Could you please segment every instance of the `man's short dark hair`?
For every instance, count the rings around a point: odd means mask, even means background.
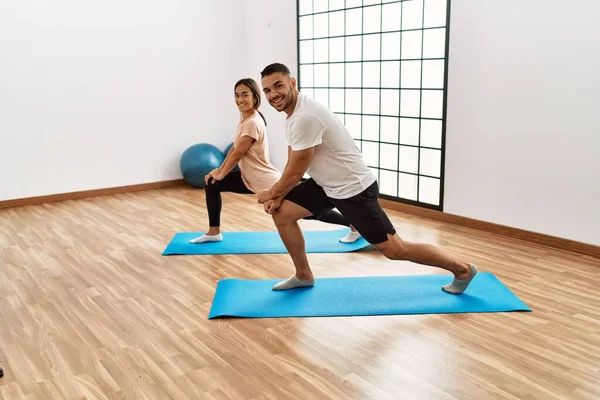
[[[264,68],[264,69],[261,73],[261,78],[276,73],[282,73],[284,74],[291,75],[291,73],[287,66],[283,64],[279,63],[273,63]]]

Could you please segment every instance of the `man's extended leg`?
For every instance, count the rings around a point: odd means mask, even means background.
[[[442,250],[432,245],[404,241],[396,234],[392,235],[388,234],[388,240],[374,245],[378,250],[388,258],[394,260],[404,260],[444,269],[453,273],[455,278],[451,284],[443,287],[444,291],[454,294],[459,294],[464,291],[477,272],[476,266],[453,258]]]
[[[477,269],[475,265],[455,259],[433,245],[407,242],[402,240],[397,234],[393,225],[378,202],[378,188],[376,182],[363,192],[349,199],[333,201],[340,212],[346,216],[356,227],[363,237],[389,259],[394,260],[404,260],[448,270],[454,274],[454,279],[451,284],[445,286],[441,289],[449,293],[458,294],[463,292],[477,273]]]
[[[292,277],[275,285],[273,290],[281,290],[312,286],[314,283],[314,277],[309,265],[305,248],[305,242],[303,234],[297,221],[313,214],[310,211],[288,200],[284,200],[281,205],[273,215],[273,219],[281,238],[293,261],[297,273]]]

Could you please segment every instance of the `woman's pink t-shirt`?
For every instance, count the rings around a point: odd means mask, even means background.
[[[252,116],[239,124],[234,137],[234,143],[238,143],[239,139],[244,136],[249,136],[255,140],[242,157],[238,163],[241,173],[242,179],[247,188],[256,193],[262,190],[268,190],[280,179],[281,173],[270,163],[269,149],[265,124],[259,113],[255,112]]]

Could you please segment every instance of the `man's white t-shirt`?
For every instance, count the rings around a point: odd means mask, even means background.
[[[314,153],[307,172],[324,190],[328,197],[339,199],[349,198],[363,191],[376,181],[376,177],[365,163],[361,153],[347,129],[335,114],[326,107],[300,92],[293,114],[286,119],[286,136],[289,145],[294,152],[315,146]]]

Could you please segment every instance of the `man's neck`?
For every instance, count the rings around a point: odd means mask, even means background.
[[[299,93],[300,92],[296,91],[294,100],[292,102],[289,107],[285,110],[283,111],[285,112],[287,116],[286,118],[288,118],[292,115],[295,110],[297,104]]]

